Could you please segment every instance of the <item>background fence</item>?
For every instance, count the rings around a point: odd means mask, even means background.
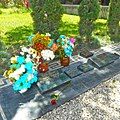
[[[79,5],[73,5],[63,4],[63,5],[65,9],[65,13],[69,14],[78,15],[78,9]],[[107,19],[108,16],[109,6],[101,6],[101,9],[99,14],[99,18]]]

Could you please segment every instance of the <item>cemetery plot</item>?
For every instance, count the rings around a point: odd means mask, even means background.
[[[86,58],[93,56],[93,53],[86,49],[82,49],[80,52],[80,55]]]
[[[65,85],[70,83],[71,79],[64,73],[60,73],[60,71],[59,70],[55,70],[55,71],[48,72],[45,76],[48,78],[46,79],[43,78],[42,81],[40,76],[40,80],[37,84],[38,87],[41,93],[45,93],[55,89],[58,87]]]
[[[74,67],[70,68],[69,69],[65,71],[65,74],[69,76],[71,78],[77,77],[78,76],[82,74],[83,72],[76,68],[77,67],[73,68]]]
[[[88,60],[89,63],[94,65],[95,67],[99,68],[99,69],[108,65],[112,63],[116,60],[119,59],[119,55],[107,52],[94,56]]]
[[[77,68],[83,72],[85,73],[94,69],[94,67],[87,63],[85,63],[83,64],[78,66]]]
[[[55,62],[54,62],[50,64],[49,65],[49,69],[50,71],[53,70],[60,68],[61,68],[61,66],[59,62],[57,61]]]
[[[0,75],[1,80],[0,78],[0,88],[6,85],[10,84],[10,83],[7,79],[3,78],[2,79]]]
[[[72,57],[70,60],[70,64],[76,63],[76,62],[80,61],[80,57],[77,55],[73,56]]]
[[[120,48],[117,48],[115,49],[118,54],[120,55]]]

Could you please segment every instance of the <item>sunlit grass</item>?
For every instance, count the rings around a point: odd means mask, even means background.
[[[8,42],[12,42],[11,44],[15,42],[17,45],[17,43],[20,40],[27,39],[25,38],[33,32],[33,28],[32,24],[33,22],[29,12],[25,13],[12,13],[10,12],[14,9],[2,9],[3,13],[3,14],[0,15],[0,36],[2,39],[2,41],[8,44],[10,43]],[[79,34],[78,28],[78,24],[80,20],[79,16],[64,14],[62,18],[62,22],[63,21],[59,29],[60,34],[64,34],[68,36],[78,36]],[[106,20],[102,19],[97,19],[95,23],[95,31],[94,29],[93,34],[97,36],[101,39],[101,43],[110,43],[108,39],[107,33]],[[16,10],[19,11],[19,10],[20,9]]]

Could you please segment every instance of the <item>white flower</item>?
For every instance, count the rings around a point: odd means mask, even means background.
[[[19,79],[20,75],[19,74],[11,73],[10,75],[9,73],[9,78],[13,78],[17,80]]]
[[[33,54],[32,57],[35,58],[37,57],[37,54]]]
[[[13,74],[20,75],[24,72],[25,72],[25,66],[24,65],[20,65],[22,66],[13,72],[15,73]]]
[[[31,58],[29,57],[32,55],[28,54],[26,56],[27,58]]]
[[[21,55],[24,55],[24,52],[20,52]]]
[[[42,55],[43,59],[48,61],[49,60],[53,60],[55,56],[53,51],[49,50],[42,50],[41,53],[41,57]]]
[[[31,61],[32,60],[28,57],[25,59],[26,63]]]
[[[45,35],[50,37],[52,35],[48,33],[45,33],[47,34]]]
[[[22,52],[28,52],[28,48],[24,47],[21,48]]]
[[[32,79],[33,77],[34,79],[34,75],[33,74],[29,74],[28,77],[27,81],[28,79],[28,81]]]
[[[46,12],[45,14],[44,14],[46,18],[48,16]]]
[[[19,56],[14,56],[16,57],[11,57],[11,63],[15,63],[17,61],[17,57]]]

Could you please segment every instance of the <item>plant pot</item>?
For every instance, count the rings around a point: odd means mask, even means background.
[[[38,65],[38,72],[40,73],[44,73],[48,71],[49,69],[48,63],[42,63]]]
[[[68,57],[64,57],[60,58],[60,60],[61,66],[65,66],[64,67],[69,65],[70,63],[70,58]]]

